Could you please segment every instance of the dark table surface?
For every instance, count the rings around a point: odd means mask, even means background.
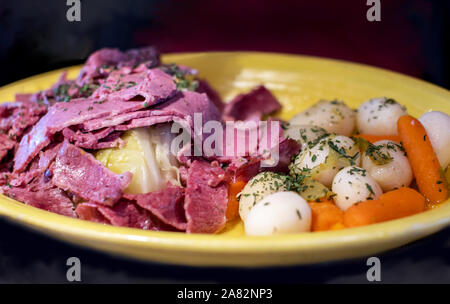
[[[366,264],[366,258],[304,266],[257,269],[201,268],[173,266],[138,262],[125,259],[66,244],[4,220],[0,218],[0,283],[67,283],[66,273],[69,268],[66,264],[68,257],[78,257],[81,262],[81,278],[83,283],[276,283],[367,283],[366,273],[369,268]],[[376,256],[381,260],[381,280],[385,283],[450,283],[450,227],[431,236],[394,250]]]

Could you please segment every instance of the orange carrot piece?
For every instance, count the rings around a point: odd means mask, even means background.
[[[343,223],[347,227],[354,227],[367,225],[405,217],[411,215],[424,211],[426,206],[426,200],[420,193],[413,189],[405,187],[384,193],[378,200],[370,200],[362,202],[352,206],[345,211]]]
[[[400,143],[401,139],[400,140],[400,136],[392,135],[379,135],[361,134],[356,134],[358,135],[354,135],[354,137],[359,137],[364,139],[368,141],[373,144],[374,143],[378,141],[385,140],[389,140],[394,141]]]
[[[330,230],[334,231],[337,230],[341,230],[347,228],[343,223],[344,222],[341,222],[337,223],[330,228]]]
[[[415,177],[419,190],[431,203],[439,203],[445,201],[448,195],[448,192],[446,180],[440,175],[440,165],[430,141],[422,124],[416,119],[408,115],[406,115],[399,118],[397,125],[400,136]]]
[[[309,205],[312,211],[312,222],[311,231],[325,231],[330,230],[338,224],[343,224],[343,215],[344,215],[343,211],[338,208],[332,201],[324,201],[322,202],[308,202]]]
[[[228,203],[226,213],[226,217],[228,221],[230,221],[234,219],[238,216],[239,212],[239,200],[238,202],[237,196],[242,190],[245,186],[246,182],[239,180],[229,184],[228,191]]]

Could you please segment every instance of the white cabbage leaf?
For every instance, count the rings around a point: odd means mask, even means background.
[[[126,132],[122,135],[122,139],[126,141],[126,145],[121,148],[115,148],[103,149],[96,152],[95,157],[113,172],[120,174],[128,171],[133,173],[133,178],[129,186],[124,192],[135,194],[152,192],[163,189],[169,182],[175,185],[180,185],[178,162],[175,155],[170,154],[170,146],[173,139],[176,135],[170,132],[171,124],[162,124],[144,128],[140,128],[131,130]]]

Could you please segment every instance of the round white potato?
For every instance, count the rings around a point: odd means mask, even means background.
[[[380,186],[384,192],[396,189],[397,188],[409,186],[413,178],[412,170],[408,160],[401,146],[397,142],[386,140],[375,142],[372,147],[375,148],[365,151],[368,153],[363,153],[362,162],[362,166],[368,173]]]
[[[288,123],[284,126],[283,134],[286,138],[290,138],[296,140],[301,146],[301,151],[308,147],[312,147],[319,138],[324,137],[327,133],[327,131],[321,127],[309,125],[299,125]]]
[[[356,166],[349,166],[338,172],[334,178],[332,186],[332,190],[335,194],[334,200],[336,204],[341,210],[345,211],[351,206],[359,202],[374,199],[378,199],[382,193],[382,189],[372,177],[363,169]]]
[[[351,109],[342,101],[332,100],[334,101],[320,101],[306,110],[298,114],[291,119],[289,123],[296,125],[314,125],[322,128],[331,133],[336,133],[341,135],[350,136],[355,128],[355,112]]]
[[[446,168],[450,163],[450,116],[445,113],[437,111],[432,111],[422,115],[419,120],[425,128],[434,150],[440,163],[441,167]]]
[[[345,136],[339,136],[331,135],[322,139],[313,147],[305,149],[296,157],[291,167],[291,174],[295,174],[300,175],[306,171],[310,172],[313,178],[327,187],[331,187],[330,186],[334,177],[340,169],[349,165],[350,164],[359,166],[360,162],[360,152],[358,147],[353,140]],[[336,152],[337,148],[340,152]]]
[[[239,195],[239,215],[244,222],[248,213],[258,202],[268,195],[276,192],[281,191],[287,190],[285,184],[286,176],[276,173],[268,171],[269,172],[262,172],[253,177],[245,186]]]
[[[311,210],[308,204],[301,196],[294,192],[277,192],[266,197],[255,205],[248,214],[246,221],[244,223],[245,227],[245,231],[247,235],[259,236],[288,233],[307,232],[311,230]]]
[[[407,114],[406,108],[392,99],[383,97],[372,99],[360,105],[360,106],[357,110],[356,121],[358,130],[361,134],[380,135],[397,135],[397,120],[402,116]]]

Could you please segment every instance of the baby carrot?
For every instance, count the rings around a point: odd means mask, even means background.
[[[440,165],[430,141],[422,124],[416,119],[408,115],[406,115],[399,118],[397,125],[402,143],[407,153],[407,156],[411,166],[420,192],[433,204],[442,202],[446,200],[448,193],[447,184],[444,178],[440,174]]]
[[[344,214],[344,225],[347,227],[354,227],[367,225],[405,217],[411,215],[421,212],[425,210],[426,200],[422,195],[413,189],[405,187],[384,193],[378,200],[370,200],[359,203],[350,207]]]
[[[232,182],[230,183],[228,189],[228,203],[226,213],[226,217],[229,222],[238,216],[239,206],[239,202],[237,198],[237,196],[242,190],[245,186],[246,184],[247,183],[241,180],[236,180],[238,181]]]
[[[368,141],[373,144],[374,143],[378,141],[385,140],[389,140],[394,141],[400,143],[401,139],[400,140],[400,136],[392,135],[379,135],[361,134],[356,134],[358,135],[354,135],[354,137],[359,137],[364,139]]]
[[[343,211],[336,206],[333,201],[324,201],[322,202],[308,202],[309,205],[312,211],[312,222],[311,231],[325,231],[330,230],[337,225],[343,223]]]

